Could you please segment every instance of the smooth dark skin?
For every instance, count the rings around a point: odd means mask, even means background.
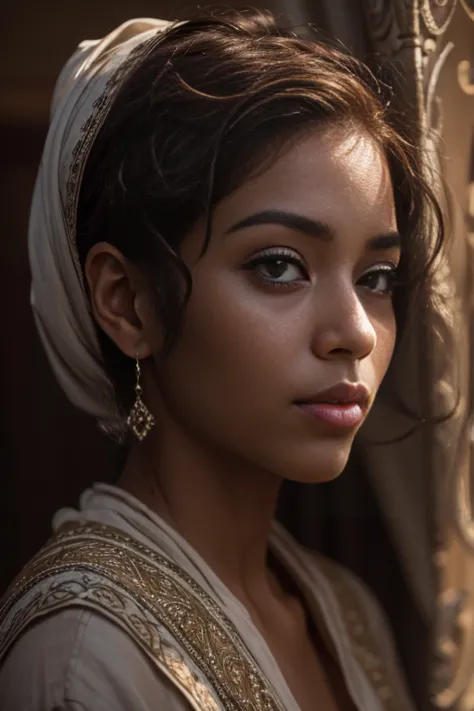
[[[120,484],[164,518],[192,545],[245,607],[270,647],[302,711],[314,711],[316,699],[321,711],[352,709],[340,672],[308,621],[302,597],[278,566],[268,566],[268,538],[282,479],[321,483],[339,475],[346,463],[356,431],[337,431],[306,416],[293,403],[345,380],[366,383],[373,399],[390,363],[396,335],[394,312],[383,268],[395,268],[400,258],[393,194],[387,163],[379,148],[360,129],[335,127],[315,130],[294,142],[267,171],[247,182],[216,206],[209,250],[199,259],[205,228],[201,223],[183,241],[181,255],[192,273],[193,287],[181,336],[158,376],[156,365],[163,337],[145,278],[107,243],[96,244],[87,257],[86,272],[96,321],[126,355],[141,358],[144,400],[158,422],[143,443],[132,446]],[[329,226],[332,236],[313,226],[311,236],[287,225],[261,224],[231,229],[250,216],[263,211],[283,211]],[[265,250],[283,247],[303,263],[301,267],[288,263],[246,267],[250,259]],[[283,288],[264,280],[265,276],[291,284]]]

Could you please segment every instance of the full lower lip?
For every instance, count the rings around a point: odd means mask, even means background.
[[[357,428],[363,422],[365,415],[365,408],[359,403],[296,403],[297,407],[313,418],[326,423],[335,428],[348,430]]]

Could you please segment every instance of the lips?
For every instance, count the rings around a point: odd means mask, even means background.
[[[357,428],[363,421],[369,405],[370,393],[366,386],[362,384],[341,383],[333,387],[306,398],[295,403],[304,413],[319,421],[336,428],[349,430]]]
[[[343,382],[323,391],[317,393],[306,398],[297,401],[298,405],[323,403],[336,405],[345,404],[359,405],[361,407],[367,407],[369,400],[369,391],[367,387],[360,383],[352,384],[354,383]]]

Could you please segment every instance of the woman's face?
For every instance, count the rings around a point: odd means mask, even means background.
[[[182,243],[181,255],[193,275],[193,288],[182,331],[176,346],[160,370],[158,416],[162,407],[177,426],[209,447],[247,465],[287,478],[307,482],[327,481],[338,475],[346,464],[355,435],[373,401],[391,359],[396,333],[390,286],[400,255],[392,187],[387,163],[379,148],[362,131],[333,128],[308,134],[287,149],[269,169],[248,182],[218,204],[213,215],[212,236],[207,252],[199,259],[204,237],[204,225],[198,226]]]

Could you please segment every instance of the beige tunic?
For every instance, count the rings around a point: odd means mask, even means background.
[[[37,621],[23,632],[9,650],[0,669],[0,711],[188,711],[192,707],[175,684],[157,669],[128,634],[110,619],[96,611],[78,606],[59,610]],[[409,711],[414,708],[401,677],[389,631],[378,605],[363,584],[347,571],[302,549],[279,525],[275,523],[271,545],[304,593],[315,622],[336,653],[350,695],[359,711]],[[181,536],[156,515],[130,495],[115,487],[99,484],[83,494],[79,510],[60,510],[52,521],[55,529],[71,521],[90,521],[113,526],[181,568],[209,595],[233,626],[275,696],[275,707],[290,711],[298,711],[298,706],[267,645],[244,607]]]

